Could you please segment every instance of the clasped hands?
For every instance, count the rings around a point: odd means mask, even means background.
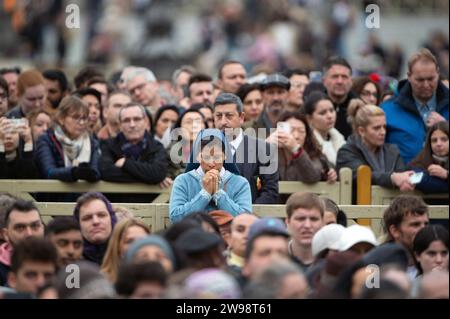
[[[202,180],[202,185],[203,187],[209,194],[214,195],[220,188],[220,178],[219,171],[215,169],[210,169],[212,170],[207,171],[203,177]]]

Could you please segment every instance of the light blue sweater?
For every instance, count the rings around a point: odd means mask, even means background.
[[[171,222],[177,222],[192,213],[203,211],[224,210],[230,213],[234,216],[245,212],[252,213],[252,203],[250,187],[248,181],[244,178],[226,171],[222,179],[220,186],[220,190],[212,196],[202,187],[202,177],[195,169],[180,175],[175,180],[172,189],[170,204],[169,214]]]

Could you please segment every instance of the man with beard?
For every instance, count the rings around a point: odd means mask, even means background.
[[[408,252],[409,261],[408,264],[407,272],[411,279],[416,278],[418,270],[417,271],[415,256],[413,252],[413,245],[416,234],[423,228],[429,224],[429,216],[428,207],[425,203],[422,198],[410,195],[401,195],[396,197],[385,211],[383,215],[384,227],[387,236],[385,242],[394,242],[402,245]]]
[[[336,121],[335,128],[346,138],[351,135],[352,129],[350,125],[347,121],[347,108],[351,100],[357,96],[351,91],[352,85],[352,69],[349,63],[344,58],[338,57],[330,57],[325,63],[323,69],[323,77],[322,81],[327,91],[328,96],[332,102],[336,111]]]
[[[281,74],[273,74],[266,77],[261,84],[262,93],[264,106],[264,110],[253,126],[257,133],[257,136],[264,139],[270,135],[270,130],[271,128],[275,129],[278,121],[281,115],[287,106],[290,86],[290,80]],[[258,129],[264,128],[266,133],[265,137],[261,136]]]
[[[68,86],[68,82],[65,73],[59,70],[47,70],[42,73],[45,81],[45,85],[47,92],[47,101],[50,106],[45,108],[50,114],[54,114],[61,100],[69,93]]]
[[[5,219],[5,226],[3,229],[3,234],[6,240],[7,241],[0,246],[0,286],[4,286],[7,281],[7,276],[11,268],[11,259],[14,248],[22,241],[26,238],[33,236],[36,237],[44,237],[44,226],[39,211],[32,201],[27,201],[19,199],[15,202],[6,210]]]

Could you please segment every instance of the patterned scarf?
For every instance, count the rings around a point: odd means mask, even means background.
[[[78,166],[79,163],[89,163],[91,156],[91,144],[89,134],[88,132],[83,133],[81,136],[74,140],[70,139],[63,131],[59,125],[56,125],[55,130],[54,129],[56,139],[61,143],[63,149],[64,157],[65,167]]]
[[[434,154],[432,154],[433,159],[435,163],[439,165],[448,170],[449,166],[449,157],[447,156],[438,156]]]
[[[143,152],[147,147],[149,136],[148,132],[146,131],[142,140],[135,144],[128,142],[124,134],[121,131],[118,135],[118,138],[121,145],[121,149],[126,158],[132,158],[137,161]]]

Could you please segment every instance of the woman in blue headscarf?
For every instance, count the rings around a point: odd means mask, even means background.
[[[221,131],[217,129],[205,129],[200,132],[196,138],[190,158],[190,162],[187,166],[186,171],[175,179],[172,189],[170,204],[170,220],[175,223],[190,214],[201,211],[224,210],[235,216],[241,213],[252,211],[250,186],[247,180],[239,175],[237,167],[233,162],[225,137]]]

